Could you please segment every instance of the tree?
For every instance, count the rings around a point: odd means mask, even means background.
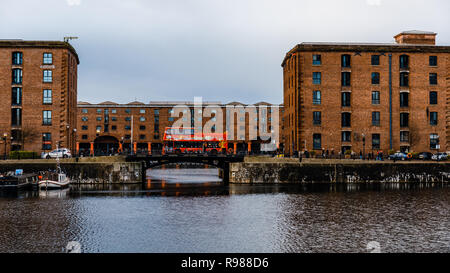
[[[41,135],[35,128],[23,128],[20,135],[19,133],[19,135],[17,140],[20,140],[22,144],[22,150],[24,150],[25,142],[30,143],[32,142]]]

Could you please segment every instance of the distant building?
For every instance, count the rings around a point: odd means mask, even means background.
[[[419,31],[406,31],[395,36],[396,43],[301,43],[288,52],[283,60],[284,134],[286,153],[307,150],[343,152],[350,150],[356,153],[395,150],[414,152],[431,151],[450,151],[450,83],[449,79],[450,57],[450,46],[435,46],[436,33]]]
[[[115,153],[121,150],[126,153],[132,152],[142,154],[161,153],[163,146],[163,137],[166,128],[172,126],[182,115],[173,118],[171,112],[177,105],[186,105],[191,113],[191,120],[187,122],[190,127],[195,127],[193,102],[155,102],[145,103],[136,101],[126,104],[120,104],[108,101],[97,104],[92,104],[85,102],[78,102],[77,148],[73,151],[88,155],[94,153],[98,155]],[[234,135],[233,140],[228,139],[228,147],[238,152],[251,152],[256,153],[260,152],[265,141],[259,140],[250,140],[249,135],[249,127],[250,113],[242,110],[249,106],[238,102],[223,104],[219,102],[203,102],[202,112],[217,105],[223,112],[223,132],[230,132],[230,128],[226,126],[226,117],[232,115],[226,111],[227,106],[236,108],[242,116],[236,113],[234,117]],[[270,131],[272,126],[270,109],[272,105],[264,102],[255,103],[255,109],[251,109],[254,113],[253,120],[257,115],[256,106],[266,105],[268,113],[261,113],[269,119],[264,121]],[[202,126],[206,125],[213,115],[209,117],[202,117]],[[275,105],[278,110],[281,121],[281,116],[282,106]],[[278,148],[283,147],[281,138],[278,144]],[[130,143],[133,137],[133,144]],[[241,108],[235,106],[243,106]]]
[[[3,142],[6,141],[6,152],[5,145],[0,145],[3,154],[12,150],[47,151],[55,148],[58,141],[60,146],[75,149],[75,140],[77,124],[77,66],[79,62],[78,56],[75,50],[69,43],[56,41],[34,41],[12,40],[0,40],[0,108],[2,118],[0,120],[0,136]]]

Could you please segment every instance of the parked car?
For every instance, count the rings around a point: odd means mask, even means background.
[[[398,152],[394,154],[389,156],[389,159],[392,160],[407,160],[408,158],[407,154],[402,152]]]
[[[447,153],[440,152],[440,153],[435,154],[432,156],[432,160],[440,161],[445,160],[449,159],[448,158],[448,157]]]
[[[432,153],[428,152],[423,152],[419,154],[419,159],[424,160],[431,160],[433,155]]]
[[[65,148],[59,148],[61,149],[56,149],[52,151],[47,153],[43,153],[41,156],[41,158],[47,159],[59,157],[60,158],[67,158],[72,157],[71,152],[69,149]]]

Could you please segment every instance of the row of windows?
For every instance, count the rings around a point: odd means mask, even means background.
[[[318,150],[322,149],[322,135],[320,134],[313,134],[313,149]],[[439,135],[437,134],[430,134],[429,138],[430,140],[429,145],[430,143],[430,149],[437,149],[439,144]],[[371,135],[372,145],[372,149],[380,149],[380,147],[381,139],[380,134],[373,134]],[[341,134],[341,138],[342,142],[351,142],[351,132],[349,131],[343,131]],[[400,142],[409,142],[409,132],[407,131],[401,131],[400,134]]]
[[[342,92],[341,95],[341,106],[344,107],[349,107],[351,102],[351,93],[349,92]],[[400,95],[400,107],[408,107],[409,105],[409,93],[405,92],[401,92]],[[321,91],[317,90],[316,90],[314,91],[313,92],[313,104],[316,105],[320,105],[322,102],[322,98]],[[430,105],[434,105],[438,104],[438,93],[435,91],[430,91],[429,94],[429,103]],[[378,91],[372,91],[372,104],[375,105],[379,105],[380,103],[380,92]]]
[[[146,135],[141,134],[140,136],[139,134],[139,139],[142,140],[146,139]],[[82,139],[85,140],[89,139],[88,138],[88,135],[82,135]],[[129,135],[125,135],[124,139],[128,140],[132,137]],[[159,135],[154,135],[154,139],[159,139]]]
[[[13,87],[12,90],[12,97],[11,104],[15,106],[19,106],[22,105],[22,98],[23,96],[21,87]],[[43,92],[43,104],[52,104],[52,90],[50,89],[44,89]]]
[[[110,113],[115,114],[117,113],[117,109],[103,109],[105,110],[100,109],[96,109],[96,113],[98,114],[102,114],[104,111],[104,114],[108,114]],[[83,108],[82,111],[83,114],[87,114],[89,112],[88,109]],[[154,109],[154,115],[158,116],[159,114],[159,109]],[[146,109],[140,109],[139,112],[140,114],[144,114],[146,113]],[[132,113],[131,112],[131,110],[129,109],[125,109],[124,112],[128,114]]]
[[[344,127],[351,127],[351,113],[347,112],[343,112],[345,113],[341,113],[341,126]],[[408,127],[409,125],[409,113],[400,113],[400,127]],[[429,124],[434,126],[438,124],[438,112],[428,112],[429,122]],[[320,111],[313,111],[313,125],[321,125],[322,123],[322,116]],[[376,111],[372,112],[372,126],[380,126],[380,113],[381,112]]]
[[[349,72],[342,72],[341,75],[341,85],[344,86],[350,86],[351,84],[351,73]],[[407,72],[401,72],[400,75],[400,86],[409,86],[409,76]],[[318,85],[322,84],[322,73],[320,72],[313,72],[312,78],[313,84]],[[378,72],[372,72],[371,75],[371,84],[378,85],[380,84],[380,73]],[[438,83],[438,77],[437,73],[429,73],[429,84],[432,85],[437,85]]]
[[[22,69],[19,69],[17,68],[12,70],[12,84],[22,84],[23,80],[23,73]],[[43,82],[46,83],[51,83],[52,81],[52,70],[44,70],[43,73]]]
[[[343,54],[345,55],[341,55],[341,67],[345,68],[349,68],[351,65],[351,55],[347,54]],[[401,69],[405,69],[409,67],[409,56],[407,55],[403,55],[399,56],[399,65]],[[320,54],[314,54],[312,57],[312,64],[315,65],[321,65],[322,63],[322,58]],[[380,65],[380,55],[372,55],[371,58],[371,65],[376,66]],[[438,63],[438,59],[437,56],[429,56],[429,66],[435,67]]]
[[[13,52],[12,55],[12,65],[22,65],[23,63],[23,53],[21,52]],[[52,53],[43,53],[43,63],[44,65],[48,65],[53,64],[53,62]]]
[[[21,126],[22,124],[22,109],[18,108],[13,108],[15,109],[11,109],[11,122],[12,126]],[[52,123],[52,111],[48,110],[44,110],[43,113],[43,120],[42,124],[45,125],[51,125]]]

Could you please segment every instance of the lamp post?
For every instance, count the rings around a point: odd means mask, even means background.
[[[4,160],[6,160],[6,156],[7,142],[7,133],[4,133],[3,138],[5,144],[4,153]]]
[[[365,160],[365,134],[364,133],[362,134],[363,140],[363,160]]]

